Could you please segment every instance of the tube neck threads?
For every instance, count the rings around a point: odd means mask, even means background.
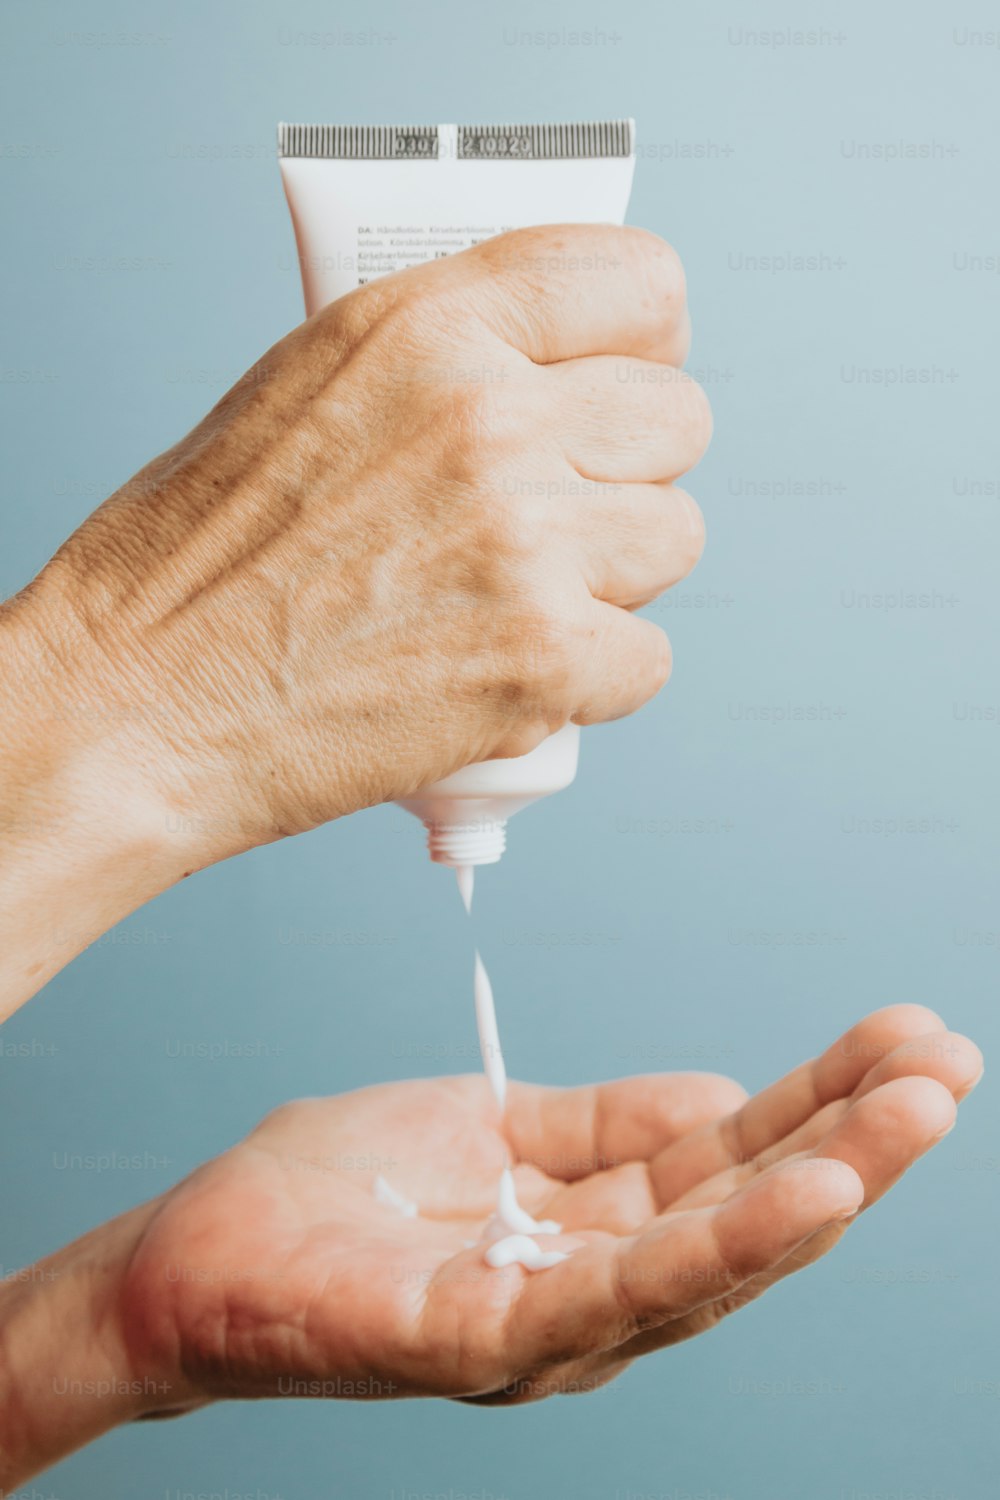
[[[484,819],[464,824],[443,824],[425,820],[430,858],[435,862],[454,867],[491,864],[500,861],[506,846],[506,819]]]

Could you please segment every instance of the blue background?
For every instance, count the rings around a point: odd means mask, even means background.
[[[971,34],[997,24],[996,7],[931,5],[565,5],[237,3],[65,4],[6,0],[0,20],[5,462],[0,592],[18,589],[91,508],[153,454],[179,438],[252,360],[301,317],[297,265],[272,147],[275,121],[570,119],[635,114],[641,149],[630,218],[665,234],[685,256],[697,328],[692,367],[708,386],[718,419],[712,451],[690,483],[708,515],[709,549],[695,576],[651,612],[671,630],[677,665],[669,690],[632,721],[586,732],[579,783],[513,824],[507,861],[482,879],[479,921],[513,1073],[566,1084],[655,1067],[710,1066],[758,1087],[822,1046],[865,1011],[896,999],[927,1002],[993,1052],[1000,957],[995,778],[1000,731],[996,377],[1000,51]],[[181,1422],[122,1430],[35,1483],[56,1496],[225,1491],[297,1500],[353,1494],[685,1500],[988,1496],[997,1416],[997,1101],[989,1074],[953,1134],[825,1262],[703,1338],[645,1363],[599,1395],[500,1412],[437,1403],[223,1405]],[[449,879],[427,865],[417,824],[389,807],[232,861],[172,890],[89,950],[2,1030],[2,1262],[9,1270],[169,1184],[287,1098],[423,1071],[465,1071],[473,1042],[467,932]],[[133,1172],[60,1169],[62,1153],[118,1149],[166,1162]],[[182,1043],[249,1042],[260,1055],[212,1062],[177,1058]],[[754,270],[753,256],[818,256],[818,269]],[[872,835],[865,820],[926,820],[925,831]],[[881,160],[872,146],[901,146],[918,154]],[[785,1394],[748,1393],[752,1382],[783,1382]]]

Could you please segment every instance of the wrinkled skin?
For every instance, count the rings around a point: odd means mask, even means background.
[[[681,370],[690,339],[684,276],[675,251],[652,233],[606,226],[559,226],[516,232],[360,288],[321,311],[277,343],[188,435],[138,473],[79,527],[28,588],[0,609],[0,1019],[12,1012],[85,947],[130,912],[196,870],[259,845],[416,790],[473,761],[526,753],[561,725],[612,719],[641,707],[668,679],[672,657],[665,633],[635,611],[692,571],[705,541],[700,509],[675,482],[701,459],[711,433],[705,392]]]
[[[638,708],[667,681],[671,650],[661,629],[631,612],[689,573],[701,553],[705,532],[698,507],[673,482],[702,457],[712,426],[702,388],[679,370],[689,339],[683,272],[671,247],[645,230],[565,226],[507,234],[461,254],[376,281],[331,304],[277,343],[190,434],[147,466],[88,519],[46,568],[33,592],[46,606],[27,616],[35,649],[52,652],[55,671],[75,647],[74,674],[64,687],[81,711],[65,717],[130,768],[143,767],[147,794],[194,813],[186,854],[194,866],[408,793],[473,760],[524,753],[561,724],[614,718]],[[584,253],[603,253],[602,270],[557,269]]]

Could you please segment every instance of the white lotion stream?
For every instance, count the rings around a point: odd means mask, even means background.
[[[497,1269],[516,1264],[530,1271],[545,1270],[567,1258],[567,1252],[555,1250],[544,1251],[533,1236],[560,1234],[562,1225],[552,1220],[537,1221],[519,1204],[511,1170],[505,1166],[500,1175],[496,1209],[484,1229],[481,1239],[487,1264]],[[477,1028],[484,1071],[502,1114],[505,1108],[507,1077],[499,1036],[492,987],[480,954],[475,950],[474,997]],[[418,1207],[390,1185],[380,1174],[373,1184],[373,1193],[377,1201],[407,1217],[417,1216]],[[470,917],[474,887],[474,866],[463,866],[455,869],[463,905]]]
[[[504,1168],[500,1177],[496,1209],[484,1231],[484,1239],[489,1241],[484,1258],[493,1269],[518,1264],[530,1271],[546,1269],[567,1258],[566,1251],[543,1251],[531,1236],[560,1234],[562,1225],[550,1220],[536,1221],[518,1202],[510,1168]],[[502,1113],[506,1102],[506,1071],[499,1037],[492,988],[478,949],[475,954],[474,995],[478,1035],[484,1071]],[[466,910],[470,915],[474,888],[474,866],[461,866],[456,871],[459,889]]]

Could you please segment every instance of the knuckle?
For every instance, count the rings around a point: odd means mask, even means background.
[[[470,435],[475,441],[496,436],[504,424],[505,412],[493,383],[485,378],[486,372],[484,368],[478,370],[479,378],[474,380],[472,364],[456,352],[454,364],[439,372],[436,380],[460,423],[470,429]]]
[[[522,649],[529,680],[541,686],[559,684],[569,673],[572,664],[573,652],[570,634],[558,612],[546,598],[528,598],[521,619]]]
[[[626,226],[616,232],[621,236],[624,259],[646,280],[649,293],[659,306],[679,311],[686,301],[687,289],[683,262],[674,247],[654,232],[637,226]]]
[[[485,240],[468,252],[470,258],[481,264],[491,274],[499,270],[519,270],[530,269],[558,249],[561,240],[568,231],[555,226],[533,226],[511,230]]]
[[[554,315],[546,300],[545,293],[551,282],[552,275],[566,260],[566,249],[557,231],[543,227],[514,230],[486,240],[467,253],[472,259],[473,276],[470,281],[471,310],[480,315],[487,327],[491,323],[489,308],[500,297],[503,302],[506,318],[525,331],[539,329],[548,333]]]
[[[499,541],[495,526],[483,532],[475,550],[481,555],[487,550],[491,559],[488,576],[478,576],[476,618],[481,621],[482,639],[488,642],[488,664],[482,684],[487,692],[496,739],[491,755],[501,758],[523,755],[564,724],[570,715],[573,674],[572,633],[552,595],[537,576],[537,555],[528,564],[522,543],[512,549],[509,538]]]
[[[578,664],[579,651],[571,627],[548,598],[533,595],[528,590],[515,617],[513,657],[521,690],[521,705],[525,721],[544,721],[546,732],[562,723],[567,716],[572,683]]]
[[[448,477],[454,479],[460,469],[467,483],[467,494],[461,513],[455,516],[455,523],[461,530],[456,540],[493,608],[501,604],[504,618],[516,618],[522,608],[532,608],[533,583],[532,574],[546,546],[544,519],[536,501],[523,491],[524,482],[512,466],[490,461],[490,455],[473,445],[459,453],[452,446]]]
[[[489,275],[499,271],[512,271],[519,274],[536,272],[543,274],[556,270],[575,270],[589,259],[614,249],[622,232],[618,227],[611,225],[568,223],[558,223],[514,229],[488,239],[467,253],[479,261]]]
[[[404,288],[390,278],[377,280],[353,290],[320,309],[314,320],[317,327],[336,344],[350,345],[363,339],[375,325],[408,307],[411,300]]]
[[[427,380],[435,394],[434,406],[447,417],[441,431],[451,469],[457,464],[466,476],[478,476],[493,487],[498,469],[525,445],[525,422],[508,384],[504,367],[490,368],[472,363],[467,355],[454,357],[451,363],[441,369],[427,368]]]
[[[543,514],[531,497],[518,492],[518,482],[511,474],[504,474],[499,481],[501,492],[499,504],[495,496],[496,474],[490,476],[490,492],[488,523],[493,531],[503,559],[507,566],[526,573],[544,551],[546,538]],[[529,607],[537,609],[539,619],[543,618],[546,608],[541,601],[532,601],[535,586],[528,581]]]

